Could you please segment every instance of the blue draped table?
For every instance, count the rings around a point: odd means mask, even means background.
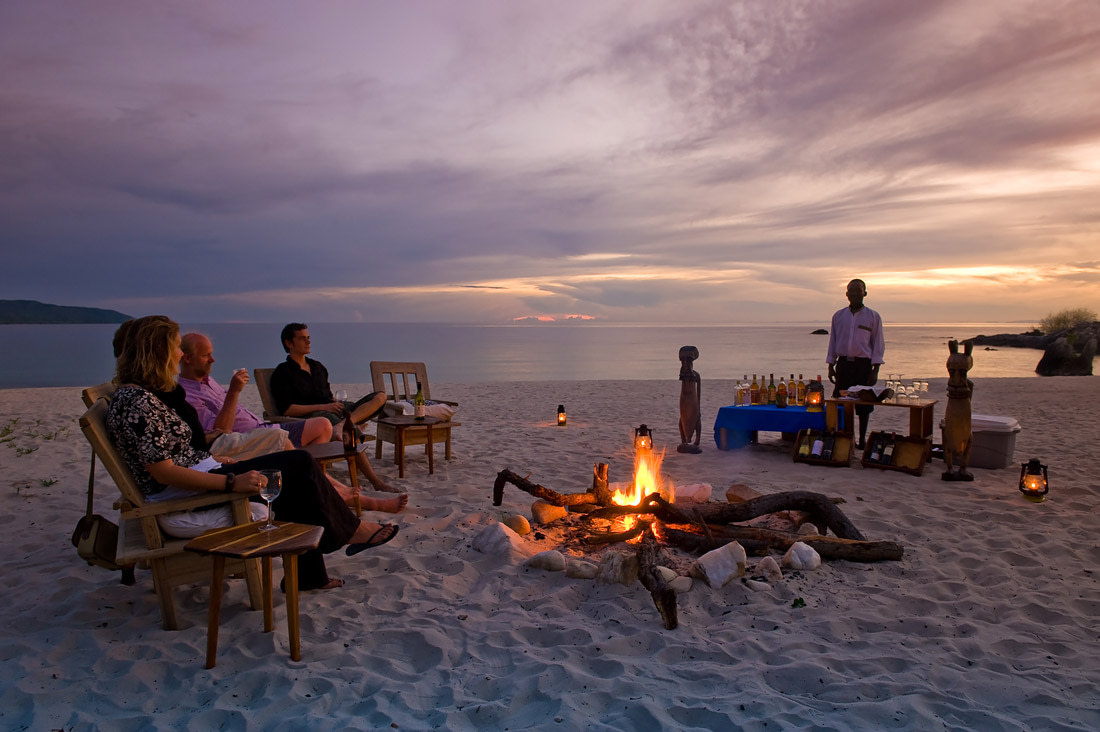
[[[802,429],[824,429],[826,424],[825,411],[810,412],[804,407],[747,406],[743,407],[728,406],[720,408],[714,426],[715,441],[719,449],[726,450],[742,447],[756,440],[756,433],[760,431],[781,432],[796,432]]]

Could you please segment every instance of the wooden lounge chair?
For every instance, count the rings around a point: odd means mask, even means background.
[[[356,453],[364,451],[367,447],[364,443],[375,439],[374,435],[361,435],[362,442],[357,441],[354,451],[346,450],[342,442],[334,441],[323,444],[310,445],[305,448],[319,464],[323,473],[326,473],[329,466],[342,460],[346,462],[351,486],[359,488],[358,472],[355,462]],[[296,417],[290,417],[278,414],[270,387],[270,380],[274,368],[255,368],[254,372],[255,382],[263,407],[263,420],[278,424],[301,420]],[[362,513],[360,498],[356,495],[355,506],[357,517]]]
[[[122,496],[114,505],[119,511],[119,533],[116,562],[147,567],[152,571],[155,590],[160,601],[164,628],[171,631],[179,628],[174,593],[175,586],[209,581],[212,573],[212,561],[210,557],[183,550],[189,540],[170,537],[161,530],[156,517],[162,514],[229,503],[235,524],[251,523],[247,494],[197,493],[194,497],[153,502],[146,501],[129,469],[109,439],[105,421],[107,401],[101,398],[95,402],[80,419],[81,429],[101,462],[113,479]],[[262,600],[260,571],[258,559],[234,561],[227,566],[227,573],[246,576],[251,609],[260,609]]]
[[[412,401],[415,396],[419,381],[425,399],[432,400],[425,363],[421,362],[394,362],[372,361],[370,364],[373,390],[387,392],[387,413],[394,413],[391,404],[397,401]],[[450,461],[452,454],[451,432],[453,427],[462,426],[459,422],[445,421],[434,425],[433,441],[438,441],[442,437],[445,444],[445,459]],[[383,442],[388,442],[396,446],[396,429],[380,422],[377,430],[376,459],[381,459]],[[424,445],[427,451],[427,428],[406,428],[404,439],[405,445]],[[459,406],[456,402],[435,399],[433,400],[452,406]]]

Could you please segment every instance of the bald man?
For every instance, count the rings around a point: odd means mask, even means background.
[[[833,396],[838,397],[841,390],[857,385],[872,386],[877,382],[878,374],[884,355],[884,340],[882,320],[878,313],[864,305],[864,299],[867,293],[866,284],[860,279],[852,279],[847,286],[845,293],[850,305],[838,311],[833,316],[829,336],[827,359],[829,381],[835,385]],[[862,449],[865,444],[868,418],[874,406],[867,404],[857,404],[855,408],[858,415],[859,427],[859,440],[857,448]]]

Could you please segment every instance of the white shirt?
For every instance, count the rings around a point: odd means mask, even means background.
[[[873,364],[882,364],[884,355],[884,339],[882,321],[878,313],[865,306],[854,313],[847,307],[836,312],[832,318],[827,357],[827,364],[833,364],[838,357],[869,358]]]

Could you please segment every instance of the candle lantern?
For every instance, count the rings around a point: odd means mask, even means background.
[[[1033,502],[1042,502],[1049,489],[1047,473],[1047,466],[1042,464],[1039,459],[1033,458],[1029,462],[1021,464],[1021,474],[1019,484],[1019,489],[1027,499]]]
[[[639,452],[646,451],[652,451],[653,443],[651,430],[644,423],[634,430],[635,431],[634,444],[635,450]]]
[[[809,381],[806,390],[805,404],[807,408],[807,412],[819,412],[823,411],[825,398],[824,387],[820,380]]]
[[[557,410],[557,426],[566,426],[567,422],[566,412],[564,406],[564,405],[559,404]]]

